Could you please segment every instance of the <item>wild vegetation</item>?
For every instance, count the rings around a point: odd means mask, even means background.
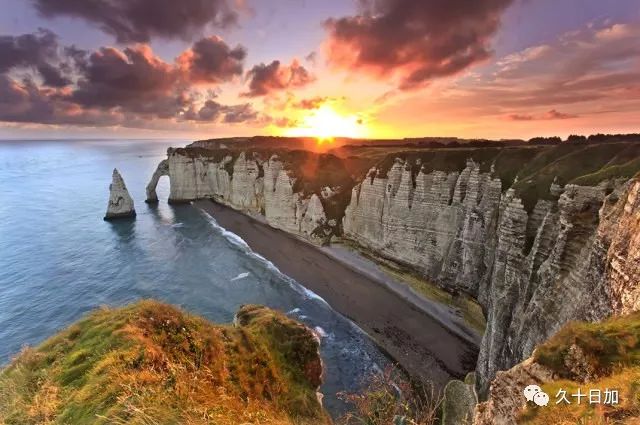
[[[410,150],[387,152],[382,158],[376,157],[380,177],[385,177],[397,157],[409,162],[414,178],[422,168],[423,172],[440,171],[449,172],[460,171],[465,167],[467,159],[472,159],[479,164],[481,172],[489,172],[493,166],[494,175],[501,179],[503,190],[513,187],[528,211],[532,210],[539,199],[553,199],[553,195],[549,190],[552,183],[565,184],[596,185],[604,181],[619,178],[630,178],[640,171],[640,143],[632,142],[612,142],[608,143],[563,144],[553,145],[523,145],[506,147],[464,148]]]
[[[124,308],[98,310],[38,347],[26,349],[6,368],[0,372],[0,423],[21,425],[36,424],[206,424],[235,425],[243,423],[277,424],[281,425],[330,423],[316,396],[316,389],[320,384],[321,366],[317,342],[308,329],[277,312],[258,306],[245,306],[237,313],[237,326],[218,326],[169,306],[151,301],[144,301]]]
[[[535,361],[553,370],[558,376],[557,380],[542,385],[542,390],[549,394],[552,400],[548,407],[540,408],[529,404],[521,416],[520,422],[532,424],[567,423],[602,424],[637,424],[640,417],[640,313],[637,312],[627,316],[613,318],[601,323],[587,323],[577,322],[568,324],[554,336],[536,349],[534,356]],[[590,389],[599,390],[601,394],[601,403],[589,403],[589,398],[583,399],[579,405],[572,396],[579,391],[588,394]],[[619,391],[619,404],[605,403],[605,393],[606,389]],[[562,390],[567,392],[571,404],[557,403],[556,395]]]
[[[391,366],[381,373],[372,377],[367,388],[361,394],[340,394],[341,398],[353,406],[353,411],[341,418],[340,425],[434,425],[438,423],[441,413],[441,396],[433,388],[407,380],[401,371]]]
[[[207,156],[218,162],[228,155],[234,159],[243,151],[264,161],[276,153],[296,180],[294,190],[309,196],[314,193],[319,195],[324,187],[340,188],[332,198],[322,200],[328,217],[340,221],[349,202],[352,187],[364,178],[368,170],[374,166],[378,168],[378,177],[385,177],[397,158],[407,161],[415,181],[419,171],[429,172],[436,171],[453,172],[462,170],[470,158],[479,164],[482,172],[493,170],[502,183],[503,190],[513,187],[528,211],[532,210],[539,199],[553,199],[554,195],[549,190],[552,183],[565,184],[594,185],[617,178],[629,178],[640,172],[640,135],[607,135],[600,134],[587,137],[570,136],[565,142],[558,138],[534,138],[527,142],[519,140],[507,141],[467,140],[452,138],[430,138],[376,141],[366,140],[339,140],[333,148],[326,152],[315,152],[310,139],[259,137],[231,141],[219,140],[198,141],[187,149],[178,149],[192,156]],[[226,167],[231,176],[233,172],[230,161]]]

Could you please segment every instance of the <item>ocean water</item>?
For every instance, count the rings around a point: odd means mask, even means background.
[[[250,303],[263,304],[280,310],[316,329],[322,336],[321,352],[325,368],[324,404],[334,417],[348,409],[336,396],[339,391],[356,392],[367,376],[386,365],[387,359],[358,327],[334,311],[322,300],[280,272],[265,259],[253,253],[241,239],[217,225],[215,221],[190,205],[169,206],[166,202],[169,190],[167,178],[162,178],[158,188],[160,203],[155,206],[145,205],[145,187],[158,162],[165,157],[167,147],[185,145],[186,141],[0,141],[0,365],[5,364],[25,345],[36,345],[99,306],[119,306],[144,298],[153,298],[176,305],[219,323],[231,322],[240,305]],[[111,223],[103,221],[108,199],[108,188],[114,166],[119,169],[136,204],[137,220]]]

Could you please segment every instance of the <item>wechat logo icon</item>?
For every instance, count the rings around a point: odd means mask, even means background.
[[[527,401],[532,401],[538,406],[542,407],[547,405],[549,401],[549,395],[542,391],[542,389],[537,385],[529,385],[524,389],[523,393]]]

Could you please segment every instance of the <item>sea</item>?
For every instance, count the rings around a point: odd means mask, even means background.
[[[5,365],[25,346],[35,346],[99,306],[121,306],[142,299],[155,299],[175,305],[218,323],[230,323],[242,304],[262,304],[279,310],[313,328],[321,338],[321,352],[324,368],[324,405],[335,419],[350,409],[337,394],[341,392],[354,393],[361,389],[368,377],[387,367],[388,360],[367,335],[348,319],[336,312],[322,299],[282,273],[266,259],[254,253],[241,238],[221,227],[210,217],[192,205],[170,205],[166,202],[169,191],[169,179],[163,176],[158,187],[159,205],[145,205],[145,187],[157,165],[166,155],[167,147],[183,146],[189,142],[180,140],[109,140],[31,141],[0,141],[0,366]],[[135,202],[136,220],[104,222],[113,167],[120,171]]]

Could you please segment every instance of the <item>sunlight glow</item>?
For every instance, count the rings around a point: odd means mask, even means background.
[[[331,143],[335,137],[359,138],[364,136],[365,128],[360,118],[355,115],[342,115],[329,104],[324,104],[319,109],[312,111],[307,115],[301,118],[298,126],[286,130],[286,135],[293,137],[312,137],[317,138],[318,144]]]

